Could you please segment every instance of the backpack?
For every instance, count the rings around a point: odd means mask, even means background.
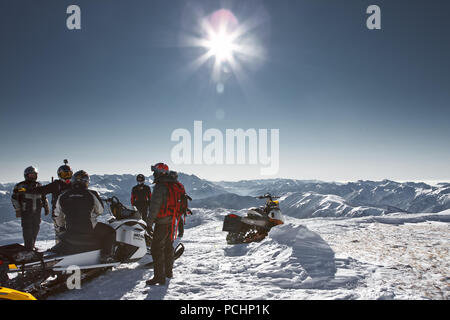
[[[167,204],[165,210],[166,215],[172,215],[172,227],[171,238],[174,240],[177,236],[177,232],[173,232],[178,230],[179,224],[182,217],[186,218],[185,217],[188,212],[188,199],[192,199],[186,194],[184,186],[180,182],[176,181],[177,182],[165,183],[168,190]]]

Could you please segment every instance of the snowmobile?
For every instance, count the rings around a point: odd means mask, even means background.
[[[242,217],[235,214],[230,214],[225,217],[222,231],[228,232],[226,239],[228,244],[234,244],[255,242],[263,240],[268,234],[271,228],[277,225],[284,224],[284,218],[279,207],[279,201],[274,199],[281,198],[267,193],[266,195],[255,197],[259,199],[266,199],[266,202],[265,206],[252,208],[248,209],[246,217]]]
[[[0,287],[0,301],[3,300],[37,300],[34,296],[28,293],[2,287]]]
[[[81,282],[99,275],[109,269],[124,263],[145,261],[144,267],[152,267],[153,263],[150,250],[152,239],[152,234],[147,232],[146,222],[142,220],[136,207],[125,207],[116,196],[103,200],[108,203],[112,216],[107,223],[115,230],[116,238],[114,252],[114,261],[110,263],[100,263],[100,249],[68,255],[57,255],[50,250],[45,252],[31,251],[26,251],[24,246],[17,244],[13,244],[0,247],[0,286],[5,286],[29,293],[38,298],[44,298],[49,295],[66,289],[66,280],[71,274],[76,266],[81,272]],[[184,252],[184,247],[182,243],[177,243],[174,251],[174,258],[178,259]],[[16,276],[10,279],[9,274],[16,274]]]

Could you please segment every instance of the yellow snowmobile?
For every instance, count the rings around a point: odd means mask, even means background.
[[[0,300],[37,300],[34,296],[28,293],[23,292],[3,287],[0,287]]]

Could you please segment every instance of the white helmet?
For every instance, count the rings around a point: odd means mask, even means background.
[[[280,210],[271,210],[269,214],[268,213],[269,220],[277,225],[282,224],[286,223],[285,222],[284,216],[282,214]]]

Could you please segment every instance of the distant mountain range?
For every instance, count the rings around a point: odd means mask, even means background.
[[[450,208],[450,183],[443,183],[436,186],[432,186],[425,183],[416,183],[410,182],[402,183],[388,180],[378,181],[360,181],[345,183],[324,182],[313,180],[274,179],[260,180],[250,180],[234,182],[213,182],[191,175],[179,173],[179,179],[184,185],[189,195],[194,199],[190,205],[194,208],[206,208],[210,209],[221,208],[236,210],[265,204],[262,200],[257,200],[255,196],[269,193],[282,197],[280,204],[284,214],[300,218],[321,217],[352,217],[387,214],[393,212],[404,212],[409,213],[428,212],[432,213],[442,211]],[[91,175],[91,188],[96,190],[104,197],[115,195],[125,204],[130,205],[130,190],[136,183],[134,175],[126,174],[124,175]],[[14,213],[10,200],[13,183],[0,184],[0,222],[7,221],[14,219]]]

